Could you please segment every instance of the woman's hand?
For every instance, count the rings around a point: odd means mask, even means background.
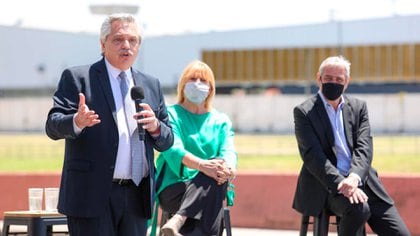
[[[212,159],[210,160],[201,160],[199,167],[200,172],[201,171],[208,176],[212,178],[220,185],[224,184],[227,180],[233,179],[235,174],[232,168],[228,167],[223,159]]]

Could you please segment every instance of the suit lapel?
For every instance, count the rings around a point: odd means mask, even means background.
[[[131,69],[132,74],[134,82],[134,86],[139,86],[143,87],[141,79],[141,75],[137,70],[133,69]]]
[[[352,128],[352,124],[351,117],[353,117],[351,105],[349,102],[349,101],[346,97],[345,99],[345,104],[343,108],[343,121],[344,129],[348,146],[349,146],[350,150],[353,150],[353,145]]]
[[[101,87],[110,110],[111,110],[114,121],[117,125],[116,105],[115,104],[111,86],[109,76],[106,68],[104,59],[102,59],[102,60],[94,64],[93,67],[95,70],[96,74],[96,78]]]
[[[319,117],[320,124],[323,126],[321,130],[325,130],[328,141],[331,147],[334,147],[334,136],[331,124],[329,118],[322,100],[319,95],[317,95],[315,103],[315,108]]]
[[[146,80],[145,79],[143,74],[137,70],[132,68],[131,71],[132,71],[132,75],[134,82],[134,86],[139,86],[143,88],[144,95],[144,99],[141,101],[145,103],[149,103],[151,102],[150,100],[149,93],[150,93],[148,85]]]

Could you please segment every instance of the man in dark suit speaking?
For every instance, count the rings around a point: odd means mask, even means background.
[[[327,58],[321,63],[316,80],[320,90],[317,95],[305,101],[294,109],[295,134],[303,164],[299,177],[293,204],[293,208],[305,215],[318,216],[324,208],[341,217],[338,234],[342,236],[346,235],[353,236],[362,234],[364,225],[366,221],[377,235],[410,235],[409,231],[400,216],[391,198],[385,190],[379,179],[375,170],[371,167],[372,157],[372,140],[366,102],[343,94],[350,81],[350,63],[342,56]]]
[[[170,148],[173,143],[173,135],[169,122],[162,91],[158,79],[142,73],[132,67],[138,53],[142,37],[141,31],[133,16],[126,14],[115,14],[107,17],[101,27],[100,40],[103,59],[91,65],[74,67],[64,70],[53,98],[54,104],[48,114],[46,125],[46,133],[52,140],[65,139],[65,154],[62,173],[58,210],[67,216],[70,235],[103,236],[145,236],[147,229],[147,221],[151,216],[155,185],[154,149],[161,152]],[[130,95],[130,91],[134,86],[137,90],[139,100],[135,103]]]

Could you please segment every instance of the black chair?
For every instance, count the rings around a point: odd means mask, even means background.
[[[316,236],[327,236],[329,231],[329,225],[331,224],[336,226],[337,228],[337,233],[339,229],[340,217],[336,216],[331,212],[325,209],[321,212],[321,214],[317,216],[315,216],[303,215],[301,221],[300,233],[298,234],[301,236],[305,236],[307,235],[308,227],[311,223],[313,226],[313,235]],[[335,222],[330,222],[330,217],[334,215],[336,219]],[[366,236],[366,232],[364,228],[363,232]],[[312,216],[313,220],[311,221],[310,217],[311,218]]]
[[[307,235],[308,227],[311,223],[313,226],[313,235],[316,236],[327,236],[330,222],[329,218],[334,215],[332,213],[324,209],[321,213],[320,215],[316,216],[303,215],[301,221],[300,234],[298,235],[302,236],[306,236]],[[338,230],[339,222],[340,218],[336,216],[336,221],[331,223],[337,226],[337,232]],[[311,222],[311,218],[312,216],[312,220]]]
[[[230,218],[230,210],[228,206],[227,206],[225,207],[224,208],[224,215],[222,223],[222,229],[224,229],[226,230],[226,236],[232,236],[232,232]],[[220,236],[223,234],[223,230],[220,232]]]

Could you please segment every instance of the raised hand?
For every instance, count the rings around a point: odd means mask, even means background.
[[[94,110],[90,110],[86,104],[85,101],[85,97],[83,93],[79,93],[79,101],[78,110],[75,116],[75,123],[78,127],[78,128],[82,129],[86,127],[91,127],[101,122],[98,114],[96,114]]]

